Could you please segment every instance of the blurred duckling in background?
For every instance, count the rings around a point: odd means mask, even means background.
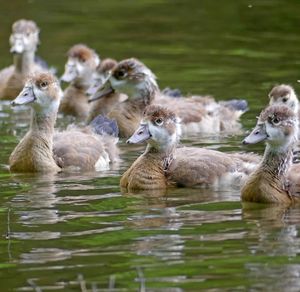
[[[86,92],[91,85],[93,75],[96,69],[100,62],[100,59],[96,52],[85,45],[81,44],[77,44],[72,47],[68,52],[68,60],[65,65],[65,69],[64,73],[61,78],[62,81],[70,83],[70,84],[64,91],[63,98],[60,106],[59,111],[67,115],[75,116],[82,120],[86,119],[88,115],[90,106],[89,107],[88,98]]]
[[[298,140],[298,117],[292,109],[284,105],[279,105],[272,105],[266,108],[259,116],[256,126],[250,134],[243,141],[244,144],[253,144],[265,141],[266,146],[263,159],[258,168],[251,174],[242,188],[241,193],[242,200],[247,202],[287,204],[300,203],[300,164],[292,164],[293,154],[293,149]]]
[[[269,96],[270,102],[269,100],[269,105],[284,105],[288,107],[292,110],[295,112],[293,113],[299,114],[299,101],[295,92],[292,86],[288,85],[282,84],[281,85],[277,85],[273,87],[268,96]]]
[[[241,126],[238,120],[240,116],[247,108],[247,101],[231,101],[220,103],[215,102],[214,98],[208,97],[180,98],[174,98],[162,95],[156,81],[156,77],[149,68],[136,59],[132,58],[121,61],[112,71],[112,74],[100,90],[95,93],[98,97],[104,96],[115,91],[127,94],[128,98],[125,102],[119,104],[107,115],[117,121],[120,131],[121,137],[130,137],[139,124],[145,107],[153,103],[158,103],[166,106],[174,110],[181,120],[184,134],[206,133],[235,132],[240,130]]]
[[[0,99],[12,99],[17,96],[24,86],[27,77],[31,74],[37,71],[43,71],[47,70],[47,64],[43,61],[34,57],[39,43],[39,29],[34,21],[22,19],[15,22],[12,26],[12,33],[9,40],[11,45],[10,51],[13,55],[13,65],[10,66],[0,71]]]
[[[126,100],[128,98],[127,95],[114,91],[106,95],[102,95],[98,96],[96,93],[103,85],[107,80],[109,78],[113,68],[117,66],[117,61],[113,59],[108,58],[103,60],[97,68],[95,73],[93,75],[93,79],[92,84],[88,90],[87,89],[87,94],[90,96],[89,101],[91,105],[90,111],[87,119],[87,123],[88,123],[99,114],[106,115],[112,110],[115,105]],[[179,89],[165,88],[162,92],[162,94],[172,97],[177,98],[181,97],[181,93]]]
[[[210,187],[218,189],[224,187],[240,187],[251,172],[255,170],[260,160],[259,156],[254,154],[240,153],[224,153],[213,150],[200,148],[188,147],[177,148],[181,131],[180,124],[178,118],[174,112],[159,105],[150,105],[146,110],[140,125],[136,131],[127,142],[133,144],[138,143],[147,142],[147,146],[145,151],[131,166],[123,175],[120,182],[120,187],[129,191],[144,190],[165,189],[170,186],[186,187],[199,186]]]
[[[280,85],[277,85],[273,87],[269,94],[269,98],[270,100],[269,104],[271,105],[286,106],[290,108],[298,117],[298,121],[300,116],[299,107],[299,101],[295,92],[292,86],[283,84]],[[293,150],[294,155],[293,160],[294,163],[300,163],[300,148],[299,141],[295,144],[294,151]],[[298,140],[300,137],[299,124],[298,127]]]
[[[157,85],[154,77],[146,80],[147,84],[138,90],[136,89],[135,85],[144,80],[146,74],[152,76],[152,72],[147,69],[142,63],[135,59],[127,59],[118,63],[113,69],[110,76],[103,85],[90,99],[102,98],[116,91],[122,93],[128,94],[128,99],[115,105],[108,114],[109,118],[116,120],[120,133],[120,137],[130,137],[134,132],[138,126],[142,118],[145,107],[153,102],[155,96]]]
[[[119,103],[124,101],[128,98],[125,94],[114,92],[109,93],[101,98],[100,98],[95,94],[98,90],[107,80],[110,76],[112,69],[118,64],[116,60],[108,58],[106,58],[99,64],[96,70],[93,75],[93,79],[92,83],[90,87],[87,91],[87,94],[90,96],[89,101],[91,104],[88,116],[86,122],[89,123],[97,116],[100,114],[103,115],[107,115],[113,108],[115,106]]]
[[[32,116],[29,130],[13,151],[9,159],[10,170],[13,172],[29,172],[33,173],[38,172],[44,173],[53,172],[58,172],[63,169],[78,170],[100,170],[109,168],[109,164],[115,162],[118,158],[117,138],[118,132],[116,123],[103,117],[98,117],[93,121],[91,126],[80,129],[74,126],[62,132],[55,132],[54,127],[58,109],[62,95],[58,80],[51,73],[39,73],[29,78],[22,91],[17,98],[11,102],[13,106],[28,104],[32,109]]]

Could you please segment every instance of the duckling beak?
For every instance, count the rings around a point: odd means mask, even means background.
[[[21,45],[23,44],[17,43],[15,44],[10,48],[10,52],[13,54],[22,54],[24,51],[24,47]]]
[[[99,99],[103,97],[107,96],[115,91],[114,90],[112,87],[110,82],[108,81],[103,84],[103,85],[98,87],[93,94],[88,100],[89,103]]]
[[[141,124],[137,130],[135,132],[126,142],[126,143],[131,144],[141,143],[147,140],[152,136],[149,130],[149,128],[148,124]]]
[[[10,38],[11,42],[11,46],[10,51],[12,54],[22,54],[24,52],[25,48],[23,38],[19,36],[19,37],[13,35],[12,34]]]
[[[265,126],[263,125],[257,125],[248,136],[244,139],[242,143],[245,145],[250,144],[255,144],[265,140],[268,138],[268,134],[266,132]]]
[[[20,105],[24,105],[35,101],[36,100],[36,96],[35,95],[32,87],[24,87],[22,91],[20,93],[11,103],[12,106]]]

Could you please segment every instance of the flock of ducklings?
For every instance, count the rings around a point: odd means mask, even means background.
[[[133,58],[117,62],[112,59],[101,60],[95,51],[82,44],[75,45],[69,50],[64,75],[59,79],[70,84],[62,92],[59,80],[53,75],[41,60],[34,58],[39,40],[39,29],[33,21],[21,19],[13,24],[10,41],[14,64],[0,72],[0,99],[12,99],[11,106],[30,105],[32,112],[31,121],[29,130],[13,151],[9,158],[10,172],[42,173],[58,172],[70,169],[91,170],[103,170],[119,160],[118,142],[120,137],[128,139],[127,143],[147,143],[146,150],[130,167],[123,175],[120,181],[120,186],[128,191],[165,189],[171,187],[184,187],[201,186],[217,188],[221,186],[231,186],[240,188],[242,201],[269,203],[292,204],[299,202],[300,164],[293,164],[294,151],[298,142],[298,99],[292,87],[287,85],[276,85],[269,94],[270,103],[259,115],[255,129],[244,139],[243,144],[251,144],[266,141],[264,157],[251,153],[228,153],[196,147],[178,147],[180,136],[206,132],[211,133],[219,133],[223,132],[238,133],[242,127],[238,119],[247,109],[247,102],[243,100],[218,101],[208,96],[193,96],[187,97],[177,96],[179,92],[168,89],[160,91],[155,76],[150,69],[137,59]],[[85,126],[69,126],[65,131],[58,131],[54,128],[58,112],[74,116],[79,120],[85,122]]]

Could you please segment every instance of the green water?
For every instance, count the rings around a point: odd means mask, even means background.
[[[241,206],[238,190],[226,189],[215,192],[204,189],[176,189],[164,194],[121,194],[118,184],[120,176],[144,148],[120,144],[123,160],[120,167],[102,173],[64,174],[53,176],[36,176],[10,175],[7,169],[8,156],[28,128],[28,109],[12,110],[8,102],[1,101],[0,106],[0,235],[0,291],[224,291],[300,291],[300,245],[299,234],[300,210],[252,205]],[[1,69],[11,63],[8,41],[11,23],[20,18],[34,19],[41,28],[41,45],[38,53],[62,74],[67,49],[75,43],[83,42],[96,49],[102,58],[113,57],[119,60],[133,56],[139,58],[156,73],[161,87],[178,87],[185,93],[211,94],[220,100],[239,97],[249,100],[250,110],[242,119],[245,131],[255,125],[255,117],[268,101],[267,93],[275,83],[289,83],[299,90],[296,80],[300,78],[299,47],[300,1],[294,0],[251,1],[237,0],[215,1],[116,0],[102,1],[17,0],[1,2],[0,59]],[[242,136],[216,137],[212,135],[193,138],[182,143],[227,151],[238,150],[263,152],[263,145],[241,147]]]

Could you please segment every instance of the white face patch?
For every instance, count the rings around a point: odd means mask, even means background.
[[[269,137],[268,140],[273,141],[282,141],[284,138],[284,136],[282,132],[279,128],[273,126],[268,123],[266,123],[266,131]]]
[[[59,107],[60,101],[63,95],[62,91],[58,85],[50,85],[52,86],[56,86],[56,90],[58,91],[58,98],[49,97],[48,91],[46,89],[45,91],[40,89],[34,85],[30,85],[33,89],[34,94],[37,100],[32,104],[32,105],[37,113],[38,112],[42,114],[47,115],[57,112]]]
[[[291,142],[292,140],[296,139],[297,131],[295,131],[294,135],[286,136],[285,135],[282,128],[273,126],[268,123],[266,123],[266,132],[268,136],[267,141],[269,145],[275,148],[281,148],[285,149]]]
[[[152,137],[150,141],[150,144],[156,148],[161,149],[166,149],[173,145],[177,144],[177,134],[176,132],[171,134],[162,126],[158,126],[154,125],[150,122],[148,122],[149,131]]]
[[[78,78],[84,80],[91,80],[91,76],[94,72],[92,67],[86,62],[85,63],[81,62],[76,58],[69,58],[65,66],[65,71],[61,79],[66,82],[70,82]]]
[[[295,93],[293,92],[292,91],[289,95],[285,96],[281,96],[275,100],[274,97],[271,97],[270,101],[270,105],[284,105],[288,107],[293,110],[294,113],[298,113],[299,103],[299,101]]]
[[[16,33],[11,35],[9,40],[11,47],[10,51],[13,53],[21,54],[26,51],[35,51],[39,40],[38,37],[38,32],[34,33],[30,33],[27,35],[20,33]]]
[[[132,97],[136,97],[136,96],[138,93],[137,89],[136,91],[136,86],[131,83],[126,81],[127,80],[119,80],[117,79],[113,76],[111,76],[109,80],[110,80],[111,86],[116,90],[121,93],[123,93],[127,94],[129,98]]]
[[[75,65],[76,71],[78,75],[79,78],[83,78],[88,77],[90,80],[90,77],[93,72],[93,68],[90,67],[92,66],[89,66],[88,62],[83,63],[76,59],[75,60]]]

